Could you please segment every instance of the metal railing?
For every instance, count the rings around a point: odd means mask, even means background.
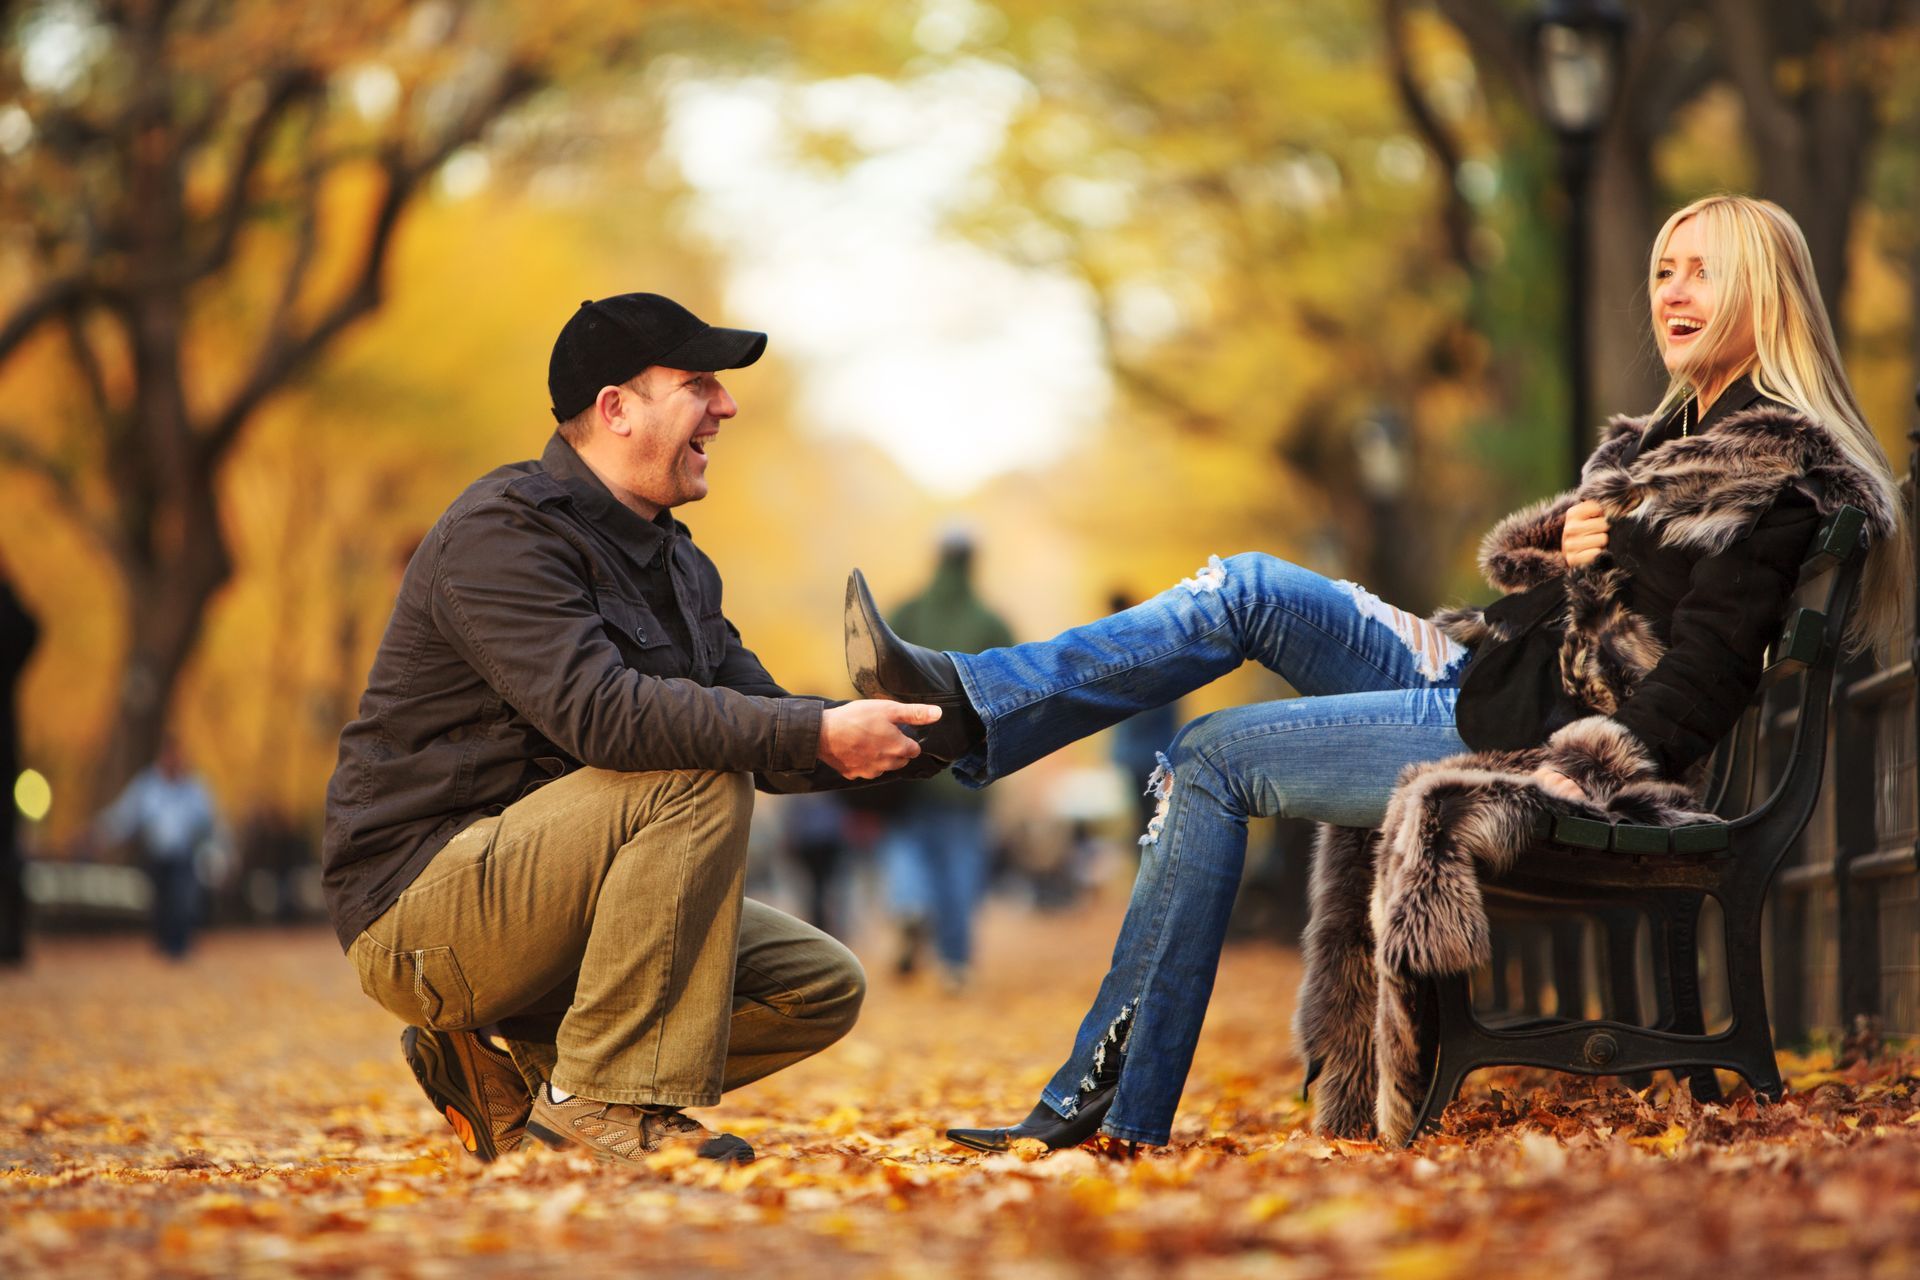
[[[1920,1036],[1920,724],[1916,653],[1911,647],[1905,661],[1883,669],[1867,659],[1851,663],[1840,672],[1821,804],[1775,885],[1769,927],[1769,996],[1776,1035],[1786,1041],[1817,1032],[1850,1030],[1861,1017],[1877,1019],[1885,1035]],[[1906,494],[1910,505],[1920,485],[1920,426],[1912,431]],[[1790,725],[1774,723],[1769,734],[1790,736]],[[1920,647],[1920,610],[1916,610],[1915,643]]]

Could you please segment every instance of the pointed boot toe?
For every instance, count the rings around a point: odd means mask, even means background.
[[[1115,1082],[1083,1096],[1081,1104],[1074,1117],[1062,1118],[1043,1102],[1037,1105],[1027,1118],[1016,1126],[994,1129],[947,1129],[946,1137],[957,1144],[985,1152],[1005,1152],[1018,1140],[1037,1140],[1053,1150],[1079,1145],[1096,1135],[1118,1088]]]
[[[952,660],[943,653],[903,640],[892,631],[877,607],[861,571],[855,568],[849,576],[843,617],[848,674],[853,687],[862,697],[940,706],[943,718],[933,725],[903,728],[934,758],[950,762],[973,751],[984,739],[984,730],[966,694]]]

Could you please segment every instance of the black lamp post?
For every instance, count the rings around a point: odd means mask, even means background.
[[[1570,443],[1572,472],[1576,481],[1586,452],[1590,407],[1590,382],[1587,362],[1588,224],[1587,194],[1591,175],[1593,144],[1612,109],[1616,91],[1617,67],[1629,18],[1615,0],[1545,0],[1533,26],[1535,64],[1542,108],[1559,142],[1561,183],[1568,202],[1565,244],[1567,294],[1566,333],[1571,409]]]

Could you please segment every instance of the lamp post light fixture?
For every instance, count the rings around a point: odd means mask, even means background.
[[[1618,65],[1629,19],[1616,0],[1545,0],[1533,23],[1533,49],[1541,106],[1559,142],[1560,180],[1568,202],[1564,250],[1566,287],[1566,348],[1569,382],[1571,471],[1577,483],[1590,425],[1590,379],[1587,361],[1588,199],[1594,141],[1611,113],[1616,94]]]

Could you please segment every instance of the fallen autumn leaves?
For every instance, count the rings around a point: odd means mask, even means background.
[[[29,973],[0,977],[8,1033],[0,1057],[9,1087],[0,1109],[0,1274],[398,1274],[761,1270],[777,1274],[1201,1274],[1442,1276],[1663,1274],[1910,1275],[1920,1270],[1920,1067],[1896,1055],[1837,1072],[1826,1061],[1793,1062],[1798,1088],[1784,1105],[1705,1107],[1658,1089],[1642,1097],[1610,1083],[1502,1075],[1470,1089],[1441,1134],[1404,1153],[1313,1138],[1285,1032],[1298,965],[1291,951],[1256,945],[1229,953],[1172,1147],[1129,1162],[1088,1150],[979,1157],[944,1143],[941,1127],[1018,1118],[1067,1044],[1117,922],[1110,908],[1064,919],[993,916],[979,986],[959,1001],[877,976],[860,1028],[827,1055],[734,1095],[702,1118],[748,1137],[763,1158],[733,1171],[666,1156],[648,1170],[609,1168],[535,1149],[484,1167],[467,1159],[413,1086],[397,1053],[397,1025],[362,997],[331,939],[319,932],[217,936],[183,968],[162,967],[134,940],[46,942]]]

